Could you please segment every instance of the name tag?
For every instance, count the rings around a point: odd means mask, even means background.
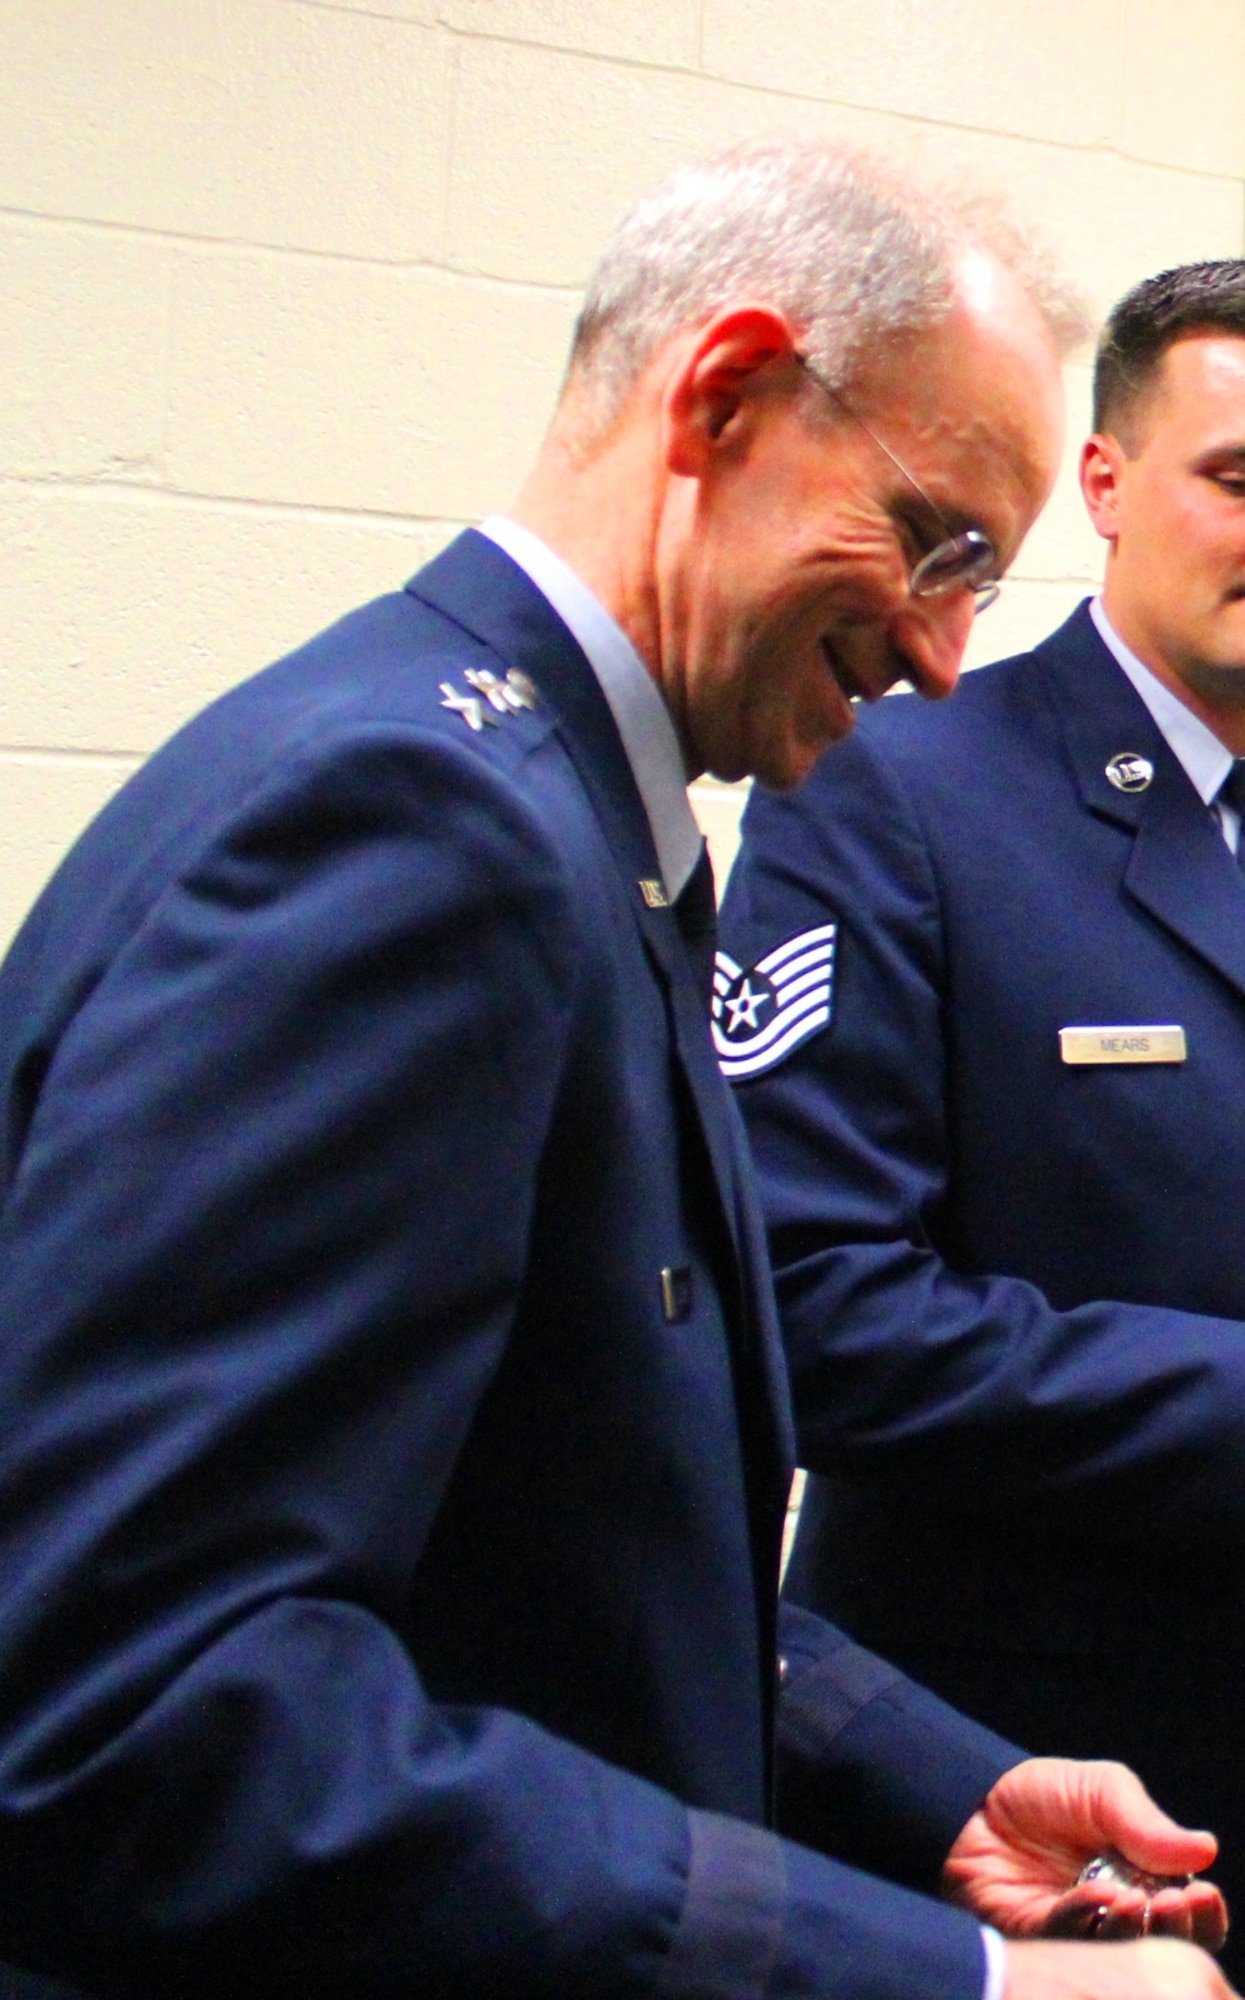
[[[1066,1065],[1181,1063],[1188,1057],[1185,1030],[1179,1025],[1125,1025],[1066,1026],[1059,1031],[1061,1061]]]

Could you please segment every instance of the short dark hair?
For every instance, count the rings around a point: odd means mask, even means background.
[[[1121,299],[1108,317],[1097,346],[1094,371],[1093,429],[1113,432],[1129,448],[1122,431],[1151,387],[1164,354],[1180,340],[1202,334],[1245,337],[1245,259],[1231,258],[1174,267],[1140,283]]]

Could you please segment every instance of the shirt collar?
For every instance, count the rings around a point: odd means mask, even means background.
[[[1234,761],[1232,753],[1197,715],[1154,675],[1120,638],[1110,623],[1100,596],[1090,602],[1090,613],[1098,633],[1144,703],[1160,731],[1206,805],[1212,804]]]
[[[571,632],[588,659],[612,713],[646,811],[667,893],[672,902],[689,879],[701,851],[702,839],[689,803],[682,754],[671,717],[653,680],[626,634],[574,571],[535,534],[504,516],[490,515],[478,530],[503,550],[527,574]]]

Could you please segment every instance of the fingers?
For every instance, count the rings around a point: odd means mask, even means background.
[[[1056,1902],[1040,1928],[1045,1937],[1106,1942],[1138,1938],[1147,1935],[1184,1939],[1214,1953],[1222,1948],[1227,1932],[1227,1913],[1221,1893],[1210,1882],[1195,1882],[1186,1889],[1163,1889],[1150,1898],[1137,1889],[1114,1887],[1103,1894],[1092,1884],[1079,1885]]]
[[[1213,1883],[1201,1882],[1192,1885],[1189,1896],[1192,1902],[1192,1940],[1213,1953],[1221,1950],[1228,1934],[1229,1914],[1222,1894]]]
[[[1213,1885],[1187,1879],[1213,1859],[1217,1844],[1211,1834],[1181,1827],[1154,1802],[1133,1772],[1116,1763],[1039,1758],[1024,1761],[1003,1775],[953,1844],[943,1871],[944,1893],[1012,1937],[1114,1940],[1144,1937],[1148,1931],[1165,1942],[1220,1947],[1227,1924],[1222,1899]]]
[[[1211,1882],[1197,1881],[1184,1890],[1164,1890],[1157,1892],[1151,1903],[1149,1929],[1154,1936],[1172,1936],[1186,1938],[1212,1952],[1220,1951],[1227,1935],[1228,1919],[1223,1897]]]
[[[1152,1798],[1136,1774],[1121,1764],[1093,1761],[1083,1766],[1095,1816],[1122,1854],[1138,1866],[1157,1874],[1197,1873],[1211,1865],[1219,1846],[1213,1833],[1181,1827]]]
[[[1041,1926],[1041,1935],[1053,1938],[1107,1941],[1141,1937],[1147,1929],[1148,1900],[1142,1892],[1129,1888],[1112,1888],[1105,1897],[1091,1885],[1079,1885],[1056,1902]],[[1190,1933],[1179,1928],[1178,1913],[1171,1911],[1171,1935],[1186,1936]]]

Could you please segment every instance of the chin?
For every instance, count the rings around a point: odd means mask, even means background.
[[[855,717],[845,726],[824,734],[815,742],[786,743],[772,758],[756,759],[753,775],[770,790],[789,791],[801,784],[810,774],[822,756],[849,733]]]
[[[1238,710],[1245,704],[1245,658],[1226,658],[1218,661],[1203,660],[1186,669],[1183,676],[1187,686],[1210,706]]]

